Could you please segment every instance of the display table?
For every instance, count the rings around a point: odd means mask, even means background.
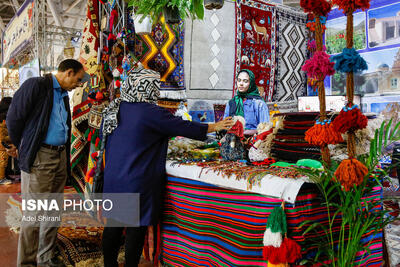
[[[287,216],[288,236],[297,241],[302,248],[304,258],[312,256],[317,248],[311,240],[322,237],[322,232],[310,232],[303,236],[302,232],[310,225],[298,226],[305,221],[320,222],[327,225],[327,215],[326,208],[322,206],[315,185],[308,183],[303,179],[293,179],[274,177],[267,177],[261,182],[261,186],[255,185],[251,190],[247,190],[246,181],[237,181],[233,176],[229,179],[213,172],[207,172],[196,166],[172,166],[168,161],[167,166],[167,182],[166,197],[161,236],[162,244],[161,255],[164,262],[167,266],[267,266],[262,256],[263,237],[268,216],[274,207],[281,204],[285,198],[285,211]],[[382,266],[382,233],[372,237],[366,235],[365,243],[372,239],[370,245],[371,253],[360,255],[357,260],[363,266]],[[376,188],[375,193],[371,198],[380,198],[380,188]]]

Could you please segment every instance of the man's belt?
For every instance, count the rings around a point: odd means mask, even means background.
[[[64,145],[57,146],[51,145],[50,145],[43,143],[42,146],[43,147],[53,150],[60,152],[62,151],[67,147]]]

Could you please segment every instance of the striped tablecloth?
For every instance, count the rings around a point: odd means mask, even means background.
[[[166,266],[267,266],[262,256],[263,237],[268,216],[274,207],[281,204],[281,199],[255,193],[229,189],[190,179],[168,175],[166,197],[161,236],[162,244],[161,256]],[[303,232],[308,226],[298,227],[301,223],[307,220],[327,224],[327,215],[326,208],[320,205],[321,201],[317,195],[317,189],[313,184],[305,183],[298,194],[294,204],[286,203],[285,210],[287,217],[288,235],[299,243],[303,251],[303,258],[310,257],[315,253],[317,247],[313,246],[312,240],[322,236],[322,232],[310,232],[303,236]],[[373,240],[370,245],[371,254],[360,254],[358,261],[362,266],[382,266],[382,233],[375,236],[367,235],[365,241]],[[378,187],[370,198],[380,198],[382,192]]]

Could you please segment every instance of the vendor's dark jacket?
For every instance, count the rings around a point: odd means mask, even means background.
[[[33,164],[38,151],[46,137],[53,104],[53,92],[54,94],[52,74],[41,77],[37,77],[26,80],[16,92],[13,97],[12,102],[8,111],[7,116],[6,123],[9,135],[13,144],[18,148],[20,169],[29,173]],[[67,124],[69,129],[67,142],[66,145],[68,178],[70,175],[70,148],[71,126],[71,118],[68,95],[63,98],[68,115]]]

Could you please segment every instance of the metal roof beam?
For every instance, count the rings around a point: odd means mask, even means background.
[[[83,0],[76,0],[62,13],[67,13],[71,11],[76,5],[82,1]]]
[[[47,0],[47,3],[52,14],[55,22],[57,26],[63,27],[61,26],[63,26],[60,19],[61,16],[56,9],[56,8],[53,1],[51,0]]]

